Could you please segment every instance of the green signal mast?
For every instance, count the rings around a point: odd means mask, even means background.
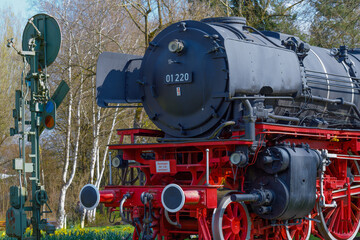
[[[19,148],[19,158],[13,159],[13,168],[18,171],[19,177],[19,186],[10,186],[10,202],[11,206],[8,210],[6,216],[6,232],[7,236],[19,239],[34,239],[39,240],[41,237],[41,230],[49,234],[55,232],[55,227],[43,219],[43,214],[51,212],[46,191],[40,183],[40,170],[39,139],[40,135],[44,129],[53,129],[56,123],[56,109],[62,102],[69,90],[68,86],[63,80],[50,98],[50,91],[49,93],[47,67],[54,62],[60,49],[61,39],[60,27],[54,18],[45,14],[38,14],[29,19],[23,33],[22,44],[22,51],[16,49],[13,43],[13,39],[8,40],[8,47],[12,47],[23,57],[24,63],[24,68],[21,79],[21,90],[16,90],[15,95],[15,109],[13,110],[14,124],[14,128],[10,129],[10,136],[20,135]],[[26,228],[32,224],[33,232],[32,236],[28,237],[24,235]],[[28,180],[31,181],[31,189],[32,193],[28,204],[25,204],[28,198],[27,190],[28,188]],[[25,148],[28,141],[31,145],[31,152],[27,153]],[[27,218],[26,212],[32,212],[31,218]],[[47,210],[42,211],[44,205]]]

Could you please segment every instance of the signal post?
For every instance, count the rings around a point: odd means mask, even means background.
[[[44,129],[54,129],[56,122],[56,108],[59,106],[69,90],[68,86],[63,80],[51,97],[50,96],[47,68],[56,58],[60,48],[61,38],[61,34],[59,26],[56,20],[50,16],[45,14],[39,14],[30,18],[23,32],[22,45],[23,50],[19,51],[14,47],[13,40],[8,40],[8,47],[12,46],[23,58],[24,62],[24,68],[21,80],[21,90],[16,90],[15,99],[15,109],[13,110],[14,124],[14,128],[10,129],[10,136],[20,135],[19,148],[19,158],[13,159],[13,168],[18,171],[19,177],[19,186],[10,186],[10,201],[11,207],[8,209],[6,217],[6,234],[10,237],[14,237],[18,239],[41,239],[41,230],[49,234],[55,232],[55,227],[42,218],[44,213],[50,213],[52,212],[47,202],[48,198],[47,193],[40,182],[40,166],[39,143],[40,135]],[[24,236],[25,230],[32,224],[33,232],[32,236],[28,237]],[[28,198],[28,180],[31,180],[31,196],[29,204],[25,204]],[[26,144],[29,141],[31,145],[31,153],[26,153]],[[26,212],[32,212],[32,216],[28,218]],[[28,67],[30,69],[25,76],[25,72]],[[29,178],[27,174],[31,174]],[[43,206],[47,207],[43,210]]]

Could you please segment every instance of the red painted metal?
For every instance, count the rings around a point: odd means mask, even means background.
[[[115,191],[111,190],[103,190],[101,191],[100,192],[100,202],[103,203],[112,203],[115,199],[116,196]]]
[[[163,208],[161,201],[161,195],[162,191],[165,186],[110,186],[106,186],[104,191],[100,191],[100,202],[105,204],[106,207],[118,207],[119,203],[125,194],[130,193],[130,198],[124,203],[124,207],[143,206],[143,204],[140,197],[143,192],[147,192],[153,194],[153,200],[152,200],[154,208]],[[212,209],[216,208],[217,204],[217,198],[208,196],[212,196],[217,195],[217,190],[219,186],[208,186],[202,185],[200,186],[183,186],[185,197],[185,204],[184,209],[194,209],[201,208]],[[106,197],[110,196],[110,195],[114,197],[111,200]]]
[[[119,150],[125,160],[134,160],[138,163],[130,167],[142,169],[146,179],[145,186],[106,186],[105,190],[100,192],[100,201],[105,203],[107,207],[117,208],[124,194],[130,193],[131,197],[124,202],[124,207],[130,212],[133,219],[140,219],[141,224],[137,224],[140,231],[144,214],[144,206],[140,199],[141,193],[145,192],[153,194],[152,205],[156,216],[152,223],[154,234],[160,239],[185,239],[191,234],[197,234],[200,239],[211,239],[211,223],[212,211],[217,207],[219,187],[237,191],[243,189],[247,168],[239,168],[234,177],[235,170],[229,161],[229,153],[233,152],[237,146],[251,146],[253,142],[240,139],[244,132],[233,132],[229,139],[186,142],[171,142],[143,144],[136,144],[135,137],[163,137],[164,133],[157,130],[135,129],[117,130],[120,137],[120,144],[110,145],[109,150]],[[281,142],[289,142],[296,145],[307,144],[313,149],[325,149],[338,156],[332,159],[325,173],[324,186],[325,203],[330,204],[335,200],[338,206],[334,209],[330,208],[324,209],[324,215],[328,224],[329,231],[339,239],[347,239],[356,229],[357,224],[356,220],[360,219],[360,178],[360,174],[356,169],[355,161],[360,161],[360,131],[354,130],[324,129],[260,123],[255,125],[259,146],[250,157],[250,164],[255,164],[257,153],[263,148],[271,146]],[[172,220],[181,224],[181,228],[171,225],[165,218],[161,201],[161,194],[164,187],[171,183],[178,184],[184,190],[186,202],[182,210],[177,213],[168,215]],[[285,228],[282,221],[277,225],[251,214],[251,239],[287,239]],[[241,216],[241,211],[237,203],[231,203],[226,211],[226,215],[223,222],[225,239],[237,239],[244,240],[243,232],[248,225]],[[290,235],[301,240],[308,228],[307,221],[289,228]],[[206,165],[206,149],[209,149],[210,185],[205,185]],[[123,144],[126,137],[130,137],[131,144]],[[354,172],[351,176],[347,173],[349,168]],[[318,197],[320,184],[317,180]],[[136,232],[133,239],[139,239]],[[315,227],[312,232],[319,234]],[[314,217],[318,215],[316,207]]]
[[[160,131],[161,130],[143,129],[137,128],[135,129],[119,129],[117,130],[117,134],[120,135],[120,139],[119,143],[122,144],[123,144],[124,138],[126,136],[130,136],[131,141],[131,145],[135,143],[135,138],[136,136],[149,137],[164,137],[164,132]]]
[[[233,140],[224,140],[218,141],[213,140],[213,141],[188,142],[170,143],[160,143],[138,144],[123,144],[109,145],[109,149],[113,150],[117,150],[138,149],[138,151],[140,146],[142,151],[147,150],[172,148],[191,147],[209,147],[213,146],[215,147],[220,146],[251,145],[252,143],[251,141]]]
[[[199,203],[201,199],[200,192],[196,190],[186,190],[185,192],[184,190],[185,200],[185,205],[195,205]]]
[[[198,217],[199,238],[199,239],[206,240],[211,240],[212,238],[210,232],[209,225],[208,227],[207,220],[206,211],[204,208],[200,213]]]

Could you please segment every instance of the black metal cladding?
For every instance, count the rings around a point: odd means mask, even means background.
[[[276,47],[271,44],[260,41],[257,36],[250,39],[252,35],[246,34],[242,28],[246,22],[244,18],[210,18],[201,22],[189,21],[173,24],[158,35],[146,52],[142,63],[140,77],[144,82],[144,107],[150,118],[156,125],[170,135],[177,137],[191,137],[203,134],[214,127],[221,121],[229,106],[228,98],[241,94],[258,94],[264,89],[269,89],[270,93],[276,95],[282,94],[291,95],[298,92],[301,88],[300,66],[296,54],[288,49]],[[166,84],[166,78],[177,74],[191,74],[192,82],[173,84]],[[168,44],[174,40],[183,42],[185,47],[183,51],[179,53],[168,52]]]
[[[249,174],[249,179],[252,183],[249,189],[270,190],[273,195],[273,200],[268,204],[262,205],[252,204],[255,213],[264,218],[269,219],[285,219],[300,218],[304,217],[314,208],[316,199],[316,182],[317,172],[321,159],[320,155],[314,150],[308,148],[284,146],[277,146],[269,148],[259,156],[256,167],[252,167]],[[270,209],[264,214],[263,209]]]
[[[111,104],[122,103],[141,103],[141,91],[139,83],[137,82],[139,73],[139,69],[141,62],[141,56],[108,52],[104,52],[99,57],[97,64],[96,80],[97,104],[101,107],[107,107]]]
[[[242,29],[246,21],[242,18],[214,18],[202,20],[204,22],[188,21],[173,24],[164,30],[152,41],[143,58],[139,68],[139,62],[131,62],[136,66],[129,70],[127,61],[131,61],[139,57],[130,55],[121,55],[117,63],[112,53],[105,53],[100,56],[98,64],[97,77],[98,105],[104,107],[111,103],[142,102],[147,113],[152,121],[161,129],[168,134],[177,137],[190,137],[202,135],[217,126],[225,117],[230,105],[229,97],[245,93],[258,94],[264,87],[275,94],[281,93],[292,94],[301,88],[301,84],[298,63],[288,66],[295,61],[290,59],[287,55],[296,60],[296,55],[290,50],[269,46],[256,36],[252,37]],[[168,46],[171,41],[179,41],[185,46],[181,52],[170,52]],[[275,67],[278,60],[284,59],[282,68]],[[140,68],[140,76],[136,69]],[[269,65],[269,60],[274,63]],[[106,70],[98,70],[102,68]]]
[[[313,126],[339,126],[352,127],[360,125],[354,107],[360,104],[360,89],[359,78],[360,66],[358,49],[344,51],[335,56],[329,49],[308,46],[296,37],[280,33],[270,32],[260,32],[245,25],[246,21],[242,18],[212,18],[201,21],[185,21],[173,24],[159,33],[150,44],[143,58],[131,55],[110,53],[104,53],[99,57],[97,73],[97,101],[99,106],[107,107],[112,103],[142,103],[150,119],[169,136],[186,138],[210,134],[221,122],[237,120],[242,116],[230,109],[233,98],[259,95],[289,97],[294,97],[293,101],[282,99],[269,100],[263,104],[272,115],[287,116],[299,119],[298,123]],[[269,121],[266,117],[256,116],[265,121]],[[171,42],[174,49],[169,48]]]
[[[213,127],[221,120],[229,105],[224,99],[224,97],[216,97],[216,95],[223,95],[227,92],[228,78],[227,62],[223,39],[216,30],[207,24],[194,21],[186,21],[174,24],[164,30],[153,40],[153,44],[147,50],[143,59],[140,76],[144,83],[144,98],[143,103],[145,110],[154,123],[168,134],[179,137],[190,137],[202,134]],[[183,41],[184,49],[179,53],[173,53],[168,50],[169,43],[175,40]],[[191,82],[181,81],[182,76],[191,75]],[[167,80],[174,81],[174,84],[168,84]]]

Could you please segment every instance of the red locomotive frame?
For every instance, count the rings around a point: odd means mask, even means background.
[[[155,144],[135,144],[135,136],[163,137],[163,131],[140,129],[118,130],[120,137],[120,144],[108,146],[111,151],[118,150],[122,151],[124,160],[134,160],[140,165],[132,165],[131,168],[139,168],[146,176],[145,186],[118,186],[110,185],[100,192],[100,200],[112,211],[116,211],[120,207],[123,212],[129,212],[135,228],[133,239],[139,239],[140,233],[147,224],[151,230],[153,239],[184,239],[192,235],[198,235],[199,239],[207,240],[212,239],[212,227],[221,232],[225,239],[264,239],[308,239],[311,233],[323,239],[352,239],[356,234],[360,225],[360,171],[358,161],[360,161],[360,131],[352,130],[324,129],[283,125],[256,123],[256,136],[259,144],[248,164],[254,164],[258,152],[263,148],[286,142],[292,145],[308,144],[312,149],[322,150],[324,155],[328,162],[322,166],[322,171],[317,180],[317,203],[309,218],[280,222],[274,222],[257,217],[254,213],[249,213],[244,204],[233,202],[226,205],[220,219],[213,219],[214,211],[220,203],[221,195],[226,195],[227,191],[219,191],[225,189],[237,193],[242,193],[237,189],[243,189],[244,177],[247,167],[237,168],[231,164],[227,153],[235,150],[236,145],[252,146],[252,142],[239,139],[243,132],[233,132],[231,137],[227,139],[203,141],[154,143]],[[185,195],[184,207],[176,213],[171,213],[164,210],[161,200],[161,195],[165,186],[172,183],[178,184],[182,188]],[[152,197],[148,203],[141,202],[143,192],[150,193]],[[143,159],[142,153],[153,153],[154,159]],[[123,144],[124,136],[130,136],[132,144]],[[152,215],[146,212],[152,209]],[[207,170],[209,175],[207,180]]]

